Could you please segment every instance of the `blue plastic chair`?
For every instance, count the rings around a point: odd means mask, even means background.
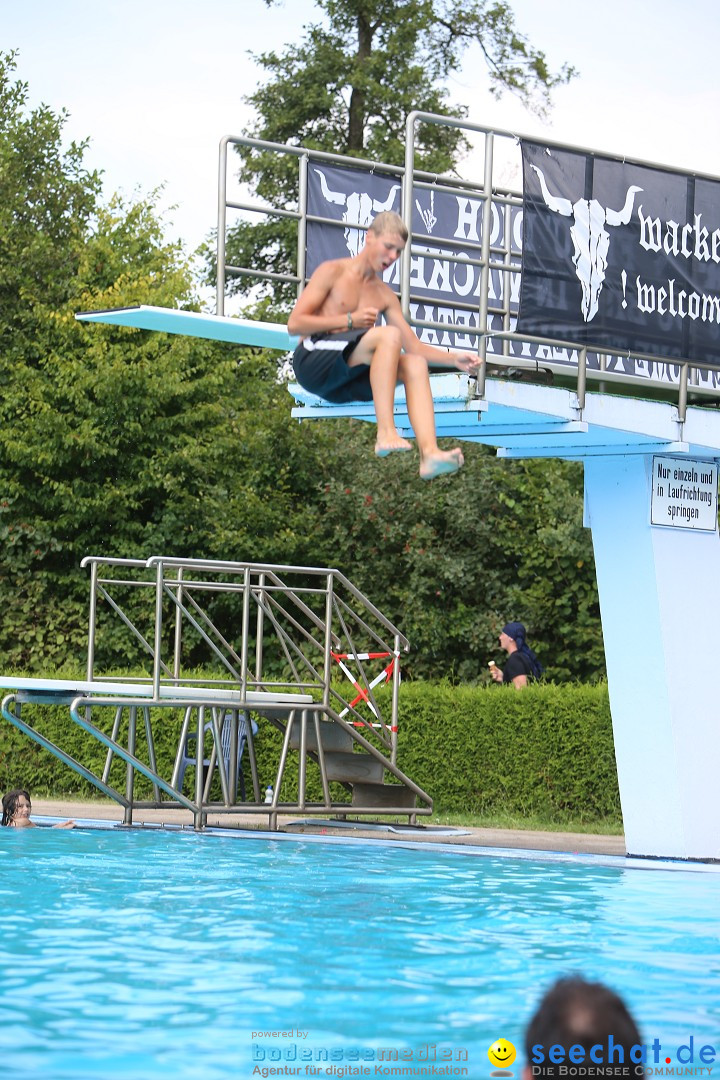
[[[236,802],[239,787],[242,801],[246,800],[245,782],[241,762],[247,740],[249,719],[253,736],[257,734],[258,726],[255,720],[249,717],[248,713],[244,711],[239,714],[237,750],[237,782],[233,796]],[[183,746],[178,775],[178,790],[182,790],[186,767],[197,765],[197,731],[189,731]],[[221,751],[228,779],[230,775],[231,732],[232,726],[232,710],[227,710],[221,720]],[[213,732],[213,723],[209,721],[204,724],[204,733]],[[209,770],[213,758],[203,758],[203,766]],[[191,743],[195,744],[194,755],[191,749]]]

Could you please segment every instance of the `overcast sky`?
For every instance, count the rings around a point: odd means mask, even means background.
[[[191,251],[203,240],[216,222],[217,146],[223,134],[238,134],[252,117],[242,98],[255,87],[262,73],[247,53],[277,48],[299,39],[304,24],[318,17],[312,0],[287,0],[269,10],[261,0],[107,0],[0,0],[0,50],[19,49],[17,76],[29,83],[30,101],[69,110],[68,138],[91,138],[88,165],[104,170],[105,193],[149,191],[162,184],[171,230]],[[552,67],[569,60],[581,73],[571,85],[556,92],[550,121],[544,124],[507,95],[499,104],[491,98],[479,51],[471,52],[450,85],[453,99],[468,105],[473,122],[713,174],[720,174],[719,115],[720,8],[715,0],[511,0],[518,29],[547,54]],[[472,160],[461,171],[472,178]]]

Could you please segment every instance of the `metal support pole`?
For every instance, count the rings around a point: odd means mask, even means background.
[[[323,693],[323,705],[328,709],[330,705],[330,691],[332,656],[331,657],[332,639],[333,599],[333,576],[331,572],[327,575],[325,617],[324,654],[324,667],[323,678],[324,682]]]
[[[246,567],[244,572],[243,595],[242,631],[241,654],[241,688],[244,694],[247,690],[248,652],[248,646],[250,615],[250,569]]]
[[[177,602],[175,620],[175,632],[174,653],[173,676],[174,680],[178,683],[180,675],[180,661],[182,638],[182,615],[183,589],[181,583],[183,579],[183,568],[179,567],[177,571],[177,579],[178,583],[177,594]]]
[[[301,216],[298,225],[297,256],[297,268],[296,272],[298,277],[297,296],[299,297],[304,288],[306,273],[307,220],[308,182],[308,154],[303,154],[299,159],[298,210]]]
[[[587,376],[587,347],[580,349],[578,360],[577,385],[577,395],[579,408],[581,411],[585,408]]]
[[[87,675],[87,680],[91,682],[93,680],[96,624],[97,596],[98,564],[94,560],[91,564],[90,596],[89,619],[88,642]]]
[[[307,726],[308,710],[302,709],[300,716],[300,742],[298,776],[298,808],[304,811],[306,802],[306,784],[307,762]]]
[[[686,419],[688,392],[688,382],[689,366],[687,362],[681,365],[679,377],[678,414],[678,419],[680,423],[684,423]]]
[[[503,216],[504,261],[509,267],[511,263],[512,249],[512,214],[511,207],[508,203],[502,212]],[[511,272],[507,269],[503,274],[502,294],[503,298],[503,330],[510,333],[511,314],[510,309],[510,301],[512,285]],[[506,338],[502,344],[502,354],[504,358],[510,355],[510,343]]]
[[[398,720],[399,714],[399,695],[401,674],[399,658],[400,650],[400,641],[398,636],[394,637],[394,647],[395,663],[393,669],[392,696],[391,711],[391,761],[393,765],[397,765]]]
[[[607,370],[607,354],[603,353],[598,355],[599,363],[599,370],[603,372]],[[607,385],[604,381],[600,381],[598,385],[598,392],[602,394],[606,393]]]
[[[477,378],[477,392],[479,397],[484,397],[487,365],[487,341],[488,301],[490,249],[491,245],[492,211],[493,132],[487,131],[485,139],[484,183],[481,252],[480,290],[478,318],[478,326],[480,333],[478,351],[481,363]]]
[[[264,623],[265,585],[266,577],[264,573],[261,573],[258,580],[258,604],[256,630],[256,646],[255,677],[256,685],[259,686],[262,681],[263,663],[263,645]]]
[[[203,828],[203,822],[204,766],[204,752],[205,734],[204,730],[205,718],[205,706],[200,705],[197,710],[196,766],[195,787],[195,802],[198,810],[194,815],[194,826],[197,831]]]
[[[219,156],[218,189],[218,219],[217,242],[217,275],[216,298],[216,313],[219,317],[224,315],[225,270],[226,264],[226,228],[227,206],[227,152],[228,140],[226,136],[220,141]]]
[[[134,767],[128,760],[126,768],[126,797],[127,803],[124,814],[124,824],[128,825],[132,825],[132,817],[134,793]],[[136,754],[136,730],[137,706],[129,706],[128,752],[135,757]]]
[[[411,263],[412,227],[412,204],[414,173],[414,150],[416,113],[412,112],[407,116],[405,143],[405,167],[402,182],[402,217],[408,232],[408,240],[401,255],[400,299],[403,316],[410,321],[410,285]]]

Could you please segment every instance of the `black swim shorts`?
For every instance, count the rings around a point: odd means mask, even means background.
[[[298,382],[304,389],[332,403],[343,403],[357,401],[372,401],[372,391],[369,379],[370,365],[348,366],[348,361],[358,342],[368,330],[361,329],[324,334],[320,333],[305,339],[297,346],[293,358],[294,371]]]

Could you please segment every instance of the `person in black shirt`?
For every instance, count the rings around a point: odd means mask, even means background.
[[[537,679],[541,674],[543,669],[534,652],[527,644],[525,627],[520,622],[511,622],[505,625],[499,636],[499,644],[508,654],[508,660],[502,669],[498,668],[494,663],[489,666],[492,679],[499,683],[511,684],[517,689],[524,688],[530,679]]]

